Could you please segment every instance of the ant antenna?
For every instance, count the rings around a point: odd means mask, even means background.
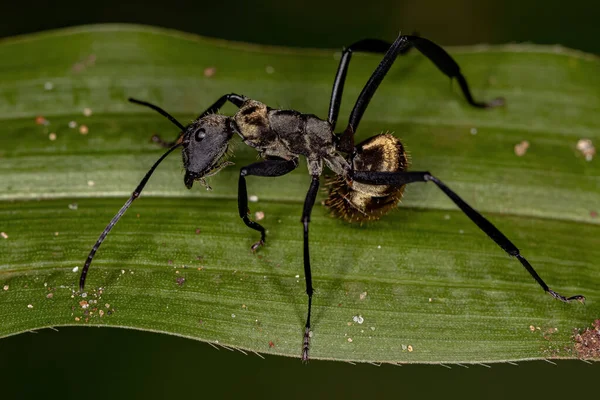
[[[180,123],[172,116],[167,112],[161,108],[153,104],[143,101],[132,98],[127,99],[133,103],[141,105],[146,106],[156,111],[167,118],[174,124],[183,131],[185,130],[185,127]]]
[[[149,179],[158,165],[174,150],[183,144],[183,142],[179,142],[174,145],[156,161],[133,192],[131,196],[117,213],[111,220],[99,237],[89,254],[81,273],[79,285],[81,291],[83,291],[88,270],[95,254],[102,243],[114,226],[124,214],[136,198],[138,198]],[[179,124],[175,119],[168,114],[157,107],[151,105],[150,106],[165,115],[170,119],[178,124]],[[148,105],[147,103],[140,102],[138,103]]]

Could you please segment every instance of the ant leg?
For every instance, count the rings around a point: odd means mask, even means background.
[[[319,175],[313,175],[311,183],[304,204],[301,222],[303,223],[304,231],[304,246],[303,251],[304,267],[306,286],[306,292],[308,296],[308,311],[303,340],[302,357],[302,362],[307,362],[309,358],[310,324],[312,297],[314,290],[312,284],[312,277],[310,264],[309,245],[309,225],[311,212],[314,205],[319,186]]]
[[[480,102],[475,100],[472,96],[468,85],[466,79],[460,71],[460,67],[448,53],[438,45],[427,39],[416,36],[400,35],[390,47],[379,65],[375,70],[360,94],[351,113],[348,126],[339,140],[348,147],[352,137],[356,131],[363,115],[372,97],[385,76],[400,53],[410,46],[414,47],[433,62],[438,68],[442,72],[450,78],[456,78],[463,93],[467,101],[471,106],[479,108],[490,108],[504,105],[504,98],[497,98],[489,102]]]
[[[483,232],[508,254],[517,258],[524,267],[544,290],[553,297],[564,302],[575,300],[584,303],[585,297],[581,295],[566,297],[550,289],[526,259],[521,254],[518,248],[501,232],[488,220],[469,205],[459,196],[440,180],[432,175],[428,172],[382,172],[354,171],[351,176],[355,181],[379,185],[403,185],[416,182],[426,182],[430,181],[434,183],[462,210],[464,214],[476,224]]]
[[[377,39],[364,39],[352,44],[343,50],[338,68],[333,85],[329,109],[328,120],[332,126],[332,130],[335,130],[347,74],[349,65],[353,52],[385,53],[391,45],[389,42]],[[410,49],[410,47],[406,47],[397,54],[400,55],[406,54]]]
[[[158,112],[162,115],[166,117],[180,128],[180,133],[176,141],[168,142],[162,139],[158,134],[154,134],[151,139],[156,143],[162,147],[169,148],[180,141],[185,130],[185,127],[181,124],[173,117],[161,108],[151,103],[131,98],[127,99],[133,103],[146,106]],[[222,96],[212,105],[196,118],[199,119],[209,114],[216,113],[224,105],[226,101],[230,101],[233,104],[238,107],[242,105],[245,99],[244,97],[233,93]]]
[[[239,215],[248,227],[261,233],[261,239],[250,247],[253,252],[259,247],[265,243],[266,237],[265,230],[263,226],[249,219],[248,214],[248,201],[246,181],[245,177],[249,175],[268,177],[276,177],[284,175],[294,170],[298,164],[297,158],[289,160],[277,159],[271,159],[251,164],[242,168],[241,167],[238,184],[238,205]]]

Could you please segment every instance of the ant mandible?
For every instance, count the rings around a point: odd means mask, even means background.
[[[306,157],[311,181],[304,203],[301,220],[304,234],[303,258],[308,308],[301,353],[302,360],[307,361],[309,357],[310,320],[313,290],[309,250],[309,225],[311,212],[317,195],[324,164],[338,176],[329,182],[329,196],[325,203],[335,215],[352,222],[377,219],[397,206],[406,185],[417,182],[432,182],[440,189],[489,237],[508,254],[517,258],[545,292],[564,302],[586,300],[582,295],[566,297],[550,289],[512,242],[489,221],[469,205],[440,180],[427,171],[407,171],[408,161],[402,143],[390,134],[379,134],[354,146],[354,135],[370,100],[397,57],[414,47],[426,56],[447,76],[456,79],[468,103],[476,108],[491,108],[504,105],[502,97],[488,102],[479,102],[473,99],[467,82],[458,65],[446,51],[431,41],[417,36],[401,35],[391,44],[381,40],[367,39],[354,43],[343,51],[333,87],[327,120],[293,110],[273,109],[262,103],[233,93],[224,95],[189,125],[184,126],[164,110],[150,103],[133,99],[128,100],[151,108],[166,117],[181,130],[180,136],[149,170],[131,196],[106,227],[93,247],[83,267],[80,279],[80,290],[83,291],[88,270],[98,248],[116,223],[140,194],[156,167],[175,149],[182,147],[183,163],[186,170],[184,182],[189,190],[196,180],[208,188],[205,178],[215,174],[231,163],[226,160],[229,140],[237,133],[244,143],[256,149],[263,160],[241,168],[238,186],[238,208],[240,217],[249,228],[260,232],[260,240],[252,245],[252,251],[265,244],[266,237],[264,227],[248,218],[247,176],[278,177],[289,173],[297,167],[299,155]],[[350,115],[348,126],[342,133],[334,133],[349,64],[353,52],[386,53],[360,94]],[[232,117],[215,114],[228,101],[240,109]]]

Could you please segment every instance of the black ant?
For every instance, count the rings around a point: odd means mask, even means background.
[[[265,228],[248,217],[247,176],[278,177],[289,173],[297,167],[299,155],[306,157],[311,181],[304,204],[301,220],[304,231],[304,269],[308,299],[308,309],[302,348],[302,360],[307,361],[309,357],[310,320],[313,291],[309,251],[309,225],[311,212],[317,195],[324,164],[338,176],[329,182],[329,196],[325,203],[337,215],[352,222],[378,218],[397,206],[406,185],[417,182],[432,182],[440,189],[489,237],[508,254],[517,258],[546,293],[561,301],[585,300],[584,296],[565,297],[550,289],[512,242],[489,221],[470,206],[440,180],[426,171],[407,171],[408,161],[402,143],[390,134],[376,135],[355,146],[354,137],[361,119],[374,93],[398,56],[414,47],[426,56],[448,77],[456,78],[468,104],[478,108],[491,108],[504,105],[502,97],[485,103],[473,100],[466,80],[457,64],[446,51],[434,43],[421,37],[400,35],[392,44],[381,40],[367,39],[354,43],[343,51],[334,82],[327,120],[292,110],[273,109],[260,102],[233,93],[224,95],[188,126],[184,126],[168,113],[155,105],[134,99],[129,101],[152,108],[167,118],[181,130],[180,136],[149,170],[131,196],[109,223],[90,252],[81,273],[79,288],[83,291],[88,270],[98,248],[113,227],[141,192],[157,166],[176,148],[182,147],[183,163],[186,170],[184,182],[189,190],[196,180],[208,188],[205,178],[215,174],[232,163],[227,161],[228,142],[234,134],[240,135],[244,143],[256,149],[263,160],[241,168],[238,187],[238,208],[240,217],[248,227],[261,233],[260,240],[251,246],[253,251],[265,243]],[[360,94],[350,115],[348,126],[342,133],[334,133],[349,63],[354,51],[386,53]],[[232,117],[216,114],[227,101],[238,107],[238,112]]]

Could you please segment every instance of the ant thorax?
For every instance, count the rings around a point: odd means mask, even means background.
[[[330,169],[337,174],[345,175],[349,168],[349,164],[336,150],[332,128],[330,123],[311,114],[303,114],[294,110],[282,110],[272,109],[259,101],[247,99],[232,118],[234,128],[241,137],[244,143],[256,149],[262,158],[276,157],[286,160],[290,160],[302,156],[307,157],[309,173],[314,176],[321,175],[324,161]]]

